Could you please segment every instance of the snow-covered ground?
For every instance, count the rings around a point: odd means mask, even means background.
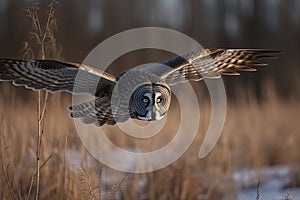
[[[233,174],[233,178],[235,182],[237,189],[237,199],[242,200],[255,199],[257,195],[257,188],[258,180],[260,180],[260,184],[259,191],[260,199],[265,200],[276,200],[285,199],[300,200],[300,188],[290,188],[284,187],[289,183],[290,179],[290,171],[291,167],[285,165],[283,166],[279,166],[271,167],[260,169],[242,169],[237,171]]]

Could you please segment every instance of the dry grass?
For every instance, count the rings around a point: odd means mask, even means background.
[[[273,85],[269,83],[265,84],[265,96],[262,101],[258,102],[253,94],[241,92],[238,103],[229,103],[226,123],[221,137],[214,149],[205,159],[199,160],[197,154],[210,118],[210,107],[209,102],[205,97],[208,93],[202,93],[201,114],[202,119],[196,140],[188,150],[178,161],[163,169],[152,173],[131,175],[119,173],[100,165],[89,156],[76,133],[73,122],[69,117],[66,109],[71,103],[70,95],[64,94],[55,94],[48,97],[47,113],[43,129],[43,139],[39,140],[38,145],[41,149],[36,154],[37,142],[36,134],[37,130],[36,93],[22,88],[17,88],[8,83],[1,83],[0,88],[1,97],[0,102],[0,195],[0,199],[34,199],[38,190],[38,199],[112,199],[116,198],[129,199],[234,199],[234,187],[231,177],[232,172],[237,168],[245,166],[259,167],[282,163],[299,163],[300,138],[298,118],[300,110],[300,102],[292,100],[283,101],[277,96]],[[176,130],[172,122],[167,124],[164,130],[167,134],[164,138],[154,137],[146,141],[133,141],[115,127],[106,127],[108,137],[115,143],[121,146],[141,148],[146,151],[156,149],[165,144],[173,137]],[[51,58],[56,57],[58,51],[55,44],[51,49],[38,51],[42,55],[48,51]],[[169,112],[169,119],[176,122],[179,111],[174,106]],[[80,157],[80,164],[75,167],[69,155],[71,151],[76,152],[76,156]],[[26,43],[27,55],[32,56],[35,48]],[[56,43],[52,32],[45,42]],[[34,178],[39,168],[40,178],[37,183]],[[103,174],[111,174],[109,180],[103,179]],[[36,169],[36,163],[37,155],[41,162]],[[41,121],[41,109],[38,116]],[[39,35],[33,37],[45,38]],[[52,24],[52,30],[56,27]]]
[[[300,107],[298,102],[291,101],[287,102],[278,100],[278,98],[269,98],[260,103],[254,100],[249,103],[238,103],[234,105],[229,103],[227,120],[221,138],[209,156],[202,160],[197,159],[198,150],[209,120],[209,104],[205,103],[201,104],[202,118],[203,122],[196,139],[190,148],[177,162],[166,168],[149,174],[135,175],[127,182],[120,196],[125,199],[165,199],[172,198],[193,199],[197,198],[204,199],[232,199],[234,195],[234,187],[231,178],[231,174],[234,169],[247,166],[260,167],[284,163],[300,163],[298,154],[300,138],[299,131],[299,124],[297,118]],[[89,197],[99,197],[94,190],[101,188],[102,193],[109,192],[112,186],[119,182],[109,183],[102,183],[100,188],[97,177],[98,163],[91,164],[91,159],[82,145],[77,135],[72,120],[68,119],[68,114],[65,108],[71,103],[68,95],[60,94],[51,95],[42,144],[41,159],[44,163],[51,156],[48,162],[41,168],[40,193],[40,199],[49,199],[55,197],[61,199],[83,199],[89,193]],[[1,85],[1,94],[7,94],[0,99],[1,143],[1,157],[0,161],[3,168],[1,172],[1,187],[0,193],[3,198],[11,198],[16,199],[27,197],[32,177],[36,172],[34,165],[36,144],[36,117],[34,92],[12,86],[6,83]],[[122,146],[140,146],[113,127],[107,127],[109,138]],[[71,159],[65,157],[69,151],[75,151],[81,159],[81,170],[75,170]],[[155,144],[155,140],[145,144],[145,150],[154,149],[162,144]],[[174,133],[172,125],[166,128],[170,135],[164,141],[160,139],[159,143],[168,142]],[[127,174],[117,174],[117,180],[121,180]],[[177,115],[177,110],[170,110],[170,115]],[[30,194],[34,194],[35,181]],[[27,99],[21,99],[21,94],[27,96]],[[85,189],[87,185],[91,185],[89,190]],[[65,137],[69,140],[67,146]],[[82,181],[86,179],[94,181]]]

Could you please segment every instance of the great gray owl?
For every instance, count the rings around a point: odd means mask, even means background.
[[[64,91],[76,94],[85,93],[95,96],[94,100],[84,103],[78,105],[70,106],[70,115],[74,118],[80,118],[83,122],[88,124],[93,123],[99,126],[106,124],[113,125],[117,122],[123,122],[130,118],[142,120],[158,120],[164,117],[169,108],[171,100],[171,93],[170,86],[187,81],[199,81],[205,78],[215,78],[220,76],[220,74],[231,75],[239,75],[238,71],[255,71],[255,67],[267,65],[257,60],[261,58],[273,58],[278,51],[259,49],[221,49],[211,50],[207,49],[175,57],[157,64],[153,64],[138,68],[137,70],[123,72],[116,77],[107,73],[99,71],[94,68],[82,64],[78,64],[49,60],[30,60],[0,59],[0,80],[7,81],[12,81],[14,85],[21,86],[35,90],[46,90],[51,92]],[[115,102],[114,107],[111,102]],[[113,95],[114,91],[117,95]],[[126,76],[126,79],[121,79]]]

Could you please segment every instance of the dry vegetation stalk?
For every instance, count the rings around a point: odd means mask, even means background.
[[[3,176],[4,176],[5,182],[8,188],[11,195],[12,199],[18,199],[16,194],[15,194],[11,180],[9,175],[8,170],[9,164],[5,165],[3,157],[3,152],[4,152],[10,147],[8,146],[7,146],[3,148],[2,145],[2,141],[1,136],[2,136],[0,133],[0,156],[1,168]]]
[[[261,184],[260,180],[258,180],[256,190],[256,195],[257,193],[256,198],[256,200],[259,200],[260,198],[260,184]]]
[[[68,138],[69,137],[65,136],[65,145],[64,150],[63,165],[63,189],[62,187],[63,194],[63,198],[66,199],[67,199],[66,184],[66,158],[67,152],[68,142]]]
[[[26,11],[28,15],[32,21],[32,26],[33,30],[31,34],[34,44],[32,45],[28,42],[24,42],[25,52],[24,56],[34,56],[33,50],[32,46],[36,46],[39,52],[37,58],[44,59],[54,53],[57,54],[57,47],[55,37],[56,27],[56,23],[54,5],[58,3],[56,1],[52,1],[49,5],[48,13],[46,22],[44,28],[42,28],[42,24],[39,15],[39,4],[33,4],[27,7]],[[47,92],[38,91],[37,100],[37,111],[38,115],[37,124],[37,133],[36,164],[36,174],[32,177],[36,177],[36,192],[35,199],[39,199],[40,185],[41,154],[42,142],[42,138],[44,131],[45,122],[47,107],[49,99],[49,93]],[[34,178],[32,178],[31,185],[27,197],[29,198],[30,196],[32,185]],[[49,159],[45,160],[48,161]]]
[[[121,193],[122,191],[125,187],[130,181],[132,178],[133,174],[128,174],[126,175],[119,181],[113,185],[109,191],[105,194],[104,199],[107,200],[112,200],[116,199],[116,195],[122,194]]]
[[[102,167],[103,166],[99,165],[97,175],[98,173],[98,180],[95,178],[94,173],[90,173],[93,171],[90,171],[80,166],[77,167],[78,174],[81,191],[84,199],[96,200],[97,199],[113,200],[114,198],[115,200],[118,195],[120,197],[123,190],[128,184],[132,179],[133,175],[134,174],[127,174],[122,178],[114,184],[111,186],[109,190],[102,194],[101,192],[102,186],[102,180],[101,176],[102,172]]]
[[[79,177],[80,185],[84,199],[89,199],[91,200],[100,199],[100,195],[99,197],[100,192],[99,192],[100,190],[99,185],[100,185],[94,178],[90,176],[88,171],[85,169],[81,167],[78,167],[78,173]]]

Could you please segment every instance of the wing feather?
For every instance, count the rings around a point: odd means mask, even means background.
[[[111,105],[111,101],[110,97],[104,96],[102,97],[98,97],[94,100],[76,105],[71,106],[69,107],[70,115],[73,118],[80,118],[83,123],[88,124],[93,124],[97,126],[101,126],[105,124],[112,125],[116,124],[116,122],[123,122],[129,119],[128,115],[125,114],[116,110],[115,116],[113,115]]]
[[[165,79],[168,84],[172,85],[190,80],[195,81],[199,81],[205,78],[217,78],[223,75],[239,75],[239,71],[256,71],[256,67],[266,66],[267,64],[260,61],[258,59],[267,58],[276,58],[276,54],[281,52],[279,51],[270,50],[262,49],[221,49],[211,50],[208,49],[194,52],[181,56],[178,56],[169,60],[159,63],[168,66],[171,68],[160,76]]]
[[[80,64],[71,63],[49,60],[31,60],[27,61],[11,59],[0,59],[0,80],[7,81],[11,81],[18,86],[23,86],[35,90],[46,90],[52,92],[65,91],[77,94],[82,93],[100,96],[104,93],[109,93],[115,85],[116,79],[115,77],[109,74],[102,72],[91,67]]]

